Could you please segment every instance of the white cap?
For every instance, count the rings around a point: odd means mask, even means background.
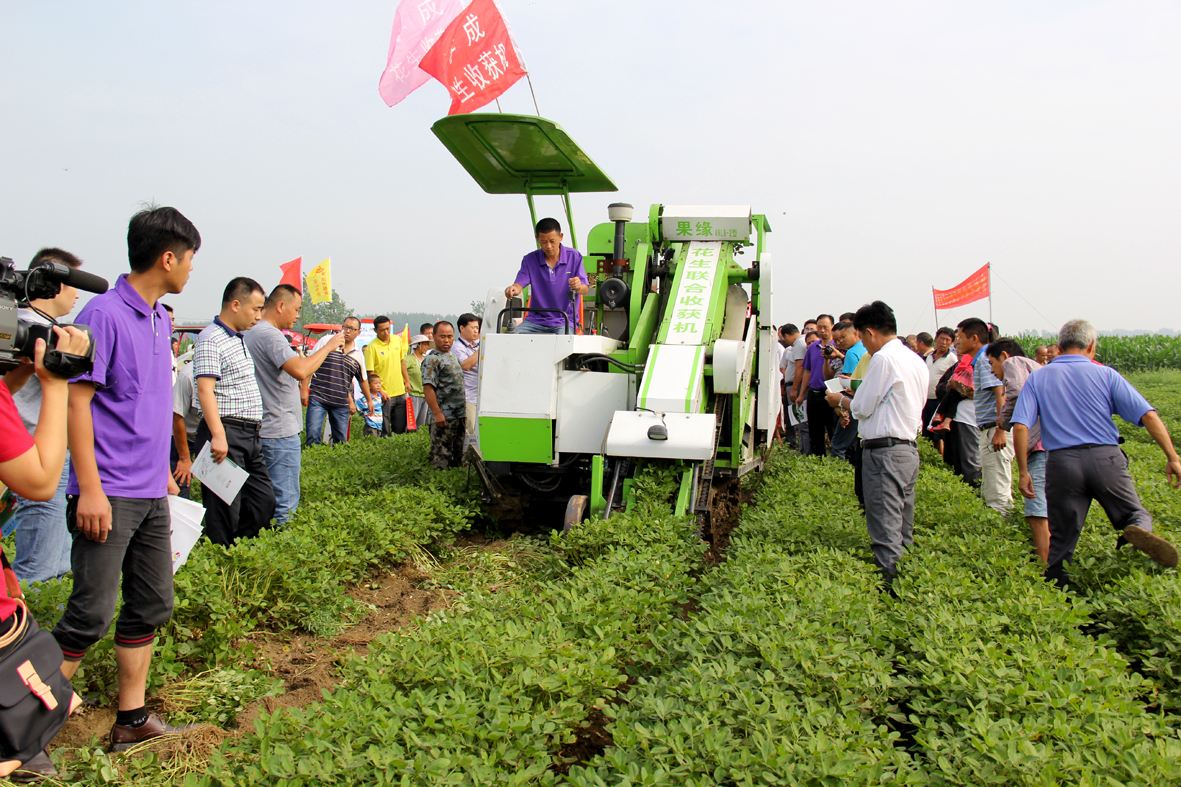
[[[421,343],[427,343],[431,341],[429,338],[424,335],[420,334],[413,336],[410,343],[411,347],[412,347]]]

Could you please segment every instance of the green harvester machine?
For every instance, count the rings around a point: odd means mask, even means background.
[[[515,334],[510,331],[526,307],[519,299],[506,300],[502,284],[511,280],[521,249],[503,249],[504,272],[487,295],[480,349],[477,446],[467,454],[479,473],[495,514],[518,519],[532,503],[564,505],[566,529],[591,516],[607,517],[632,505],[632,476],[645,462],[674,466],[680,480],[673,507],[677,515],[696,514],[703,536],[715,541],[731,526],[723,521],[736,511],[739,477],[763,466],[781,408],[772,307],[772,269],[765,241],[770,230],[766,217],[736,205],[655,205],[638,217],[630,204],[607,205],[608,221],[591,227],[583,253],[591,290],[573,310],[573,334]],[[432,131],[488,194],[525,194],[533,224],[537,221],[535,196],[560,196],[565,210],[567,242],[578,248],[569,195],[579,192],[615,192],[617,187],[556,123],[538,117],[484,113],[450,116],[435,123]]]

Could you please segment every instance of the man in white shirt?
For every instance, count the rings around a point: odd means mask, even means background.
[[[921,417],[927,394],[928,374],[924,361],[896,337],[897,323],[892,309],[882,301],[876,301],[857,310],[854,323],[871,358],[865,377],[848,406],[853,417],[857,419],[862,449],[862,469],[867,527],[874,556],[888,587],[896,574],[896,565],[905,548],[912,543],[915,493],[919,464],[916,438],[921,428]]]

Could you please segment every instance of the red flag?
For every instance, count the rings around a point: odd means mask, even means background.
[[[420,61],[419,68],[437,79],[446,87],[452,98],[449,114],[474,111],[497,98],[526,73],[512,42],[505,22],[493,0],[473,0],[470,4],[451,22],[434,45]]]
[[[302,257],[298,257],[288,262],[280,265],[281,277],[279,284],[288,284],[294,287],[302,293],[303,288],[302,273],[301,269],[302,263]]]
[[[972,274],[959,284],[949,289],[941,290],[933,288],[935,309],[950,309],[990,297],[990,264],[986,264]]]

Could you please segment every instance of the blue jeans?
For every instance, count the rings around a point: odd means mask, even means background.
[[[261,438],[261,449],[263,460],[266,465],[275,496],[274,526],[282,526],[290,519],[299,502],[300,490],[301,443],[299,434],[281,438]]]
[[[513,333],[520,334],[554,334],[563,335],[569,333],[568,327],[565,322],[552,326],[541,325],[526,318],[514,328]]]
[[[65,491],[69,465],[67,460],[57,489],[52,498],[44,502],[31,501],[14,494],[15,507],[12,519],[16,526],[14,571],[19,579],[26,582],[38,582],[60,577],[71,570],[70,554],[72,539],[66,523],[66,502]]]
[[[306,442],[307,446],[322,444],[322,438],[325,420],[329,422],[331,433],[331,444],[346,442],[348,438],[350,413],[348,405],[333,406],[327,405],[315,399],[309,399],[306,414]]]

